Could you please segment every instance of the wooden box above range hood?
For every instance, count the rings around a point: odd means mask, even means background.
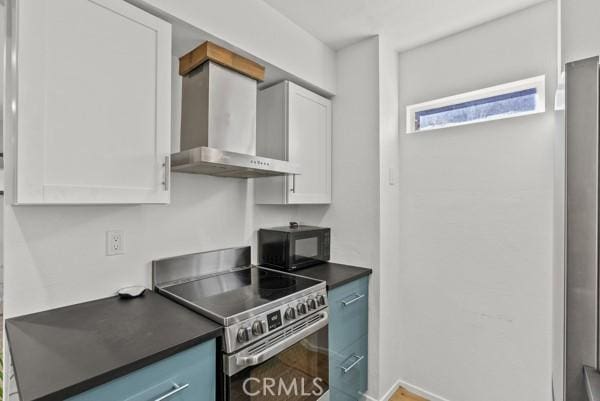
[[[254,79],[260,82],[264,81],[265,73],[265,67],[255,62],[211,42],[207,41],[188,53],[181,57],[179,61],[179,74],[185,76],[195,69],[209,60]]]

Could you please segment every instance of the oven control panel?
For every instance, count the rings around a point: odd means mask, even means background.
[[[229,353],[245,347],[262,338],[295,322],[300,320],[309,315],[328,306],[327,294],[325,289],[312,293],[287,303],[243,321],[225,328],[225,350]]]

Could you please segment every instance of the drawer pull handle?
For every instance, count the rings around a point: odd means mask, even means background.
[[[155,399],[154,401],[163,401],[169,398],[183,390],[189,387],[189,384],[185,384],[180,386],[176,384],[173,384],[173,389],[167,393]]]
[[[292,179],[292,189],[291,187],[290,192],[295,193],[296,191],[296,174],[293,174]]]
[[[353,298],[349,300],[345,301],[342,301],[343,306],[346,307],[352,304],[365,297],[365,294],[357,294],[355,293]]]
[[[356,367],[365,357],[363,356],[359,356],[355,354],[351,354],[353,355],[348,359],[354,358],[355,360],[352,364],[347,367],[341,366],[341,368],[344,374],[346,374]]]

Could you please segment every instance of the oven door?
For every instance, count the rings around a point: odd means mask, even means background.
[[[324,401],[329,399],[329,363],[328,340],[328,319],[327,308],[287,328],[283,329],[235,354],[224,356],[225,386],[225,401]]]

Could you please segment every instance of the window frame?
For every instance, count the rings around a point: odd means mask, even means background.
[[[474,124],[541,113],[546,112],[545,84],[546,78],[545,74],[534,77],[512,82],[476,90],[420,103],[406,106],[406,134],[415,134],[452,127]],[[529,89],[536,89],[536,106],[534,110],[513,113],[487,117],[487,118],[461,122],[451,123],[441,126],[422,128],[416,129],[416,124],[415,117],[418,112],[460,104],[508,94]]]

